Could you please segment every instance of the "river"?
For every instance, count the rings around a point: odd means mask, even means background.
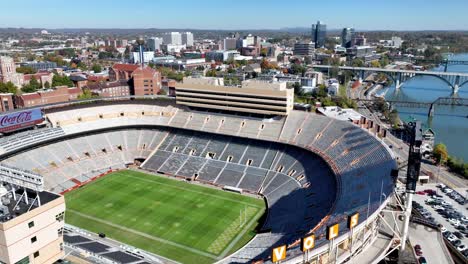
[[[428,118],[428,108],[413,108],[397,107],[401,120],[406,120],[413,118],[422,121],[426,128],[430,127],[435,131],[436,135],[435,139],[436,143],[442,142],[446,145],[450,155],[461,158],[466,162],[468,161],[468,107],[439,106],[435,106],[435,116],[432,118]],[[418,76],[407,81],[397,90],[394,86],[390,88],[385,97],[388,100],[401,100],[423,102],[432,102],[440,97],[450,97],[452,93],[452,89],[444,82],[438,78],[427,76]],[[449,65],[447,71],[454,72],[468,72],[468,65]],[[457,96],[461,98],[468,98],[468,84],[466,84],[459,89]],[[468,53],[463,54],[456,54],[449,59],[468,61]],[[443,71],[443,67],[439,67],[432,70]]]

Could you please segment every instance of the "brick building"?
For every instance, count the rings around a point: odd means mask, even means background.
[[[124,80],[128,80],[132,77],[132,73],[140,66],[136,64],[114,64],[109,70],[109,80],[111,81]]]
[[[53,73],[51,72],[45,71],[41,71],[34,74],[25,74],[24,77],[24,85],[29,84],[30,80],[34,77],[41,85],[43,89],[45,84],[47,82],[48,82],[50,87],[52,85]]]
[[[11,93],[0,93],[0,102],[1,100],[0,108],[0,112],[4,112],[9,111],[14,109],[13,98],[13,94]]]
[[[133,94],[137,96],[154,95],[158,94],[161,89],[161,74],[157,71],[149,67],[140,67],[134,71],[133,71],[132,75],[133,83]]]
[[[129,85],[127,81],[125,80],[121,80],[117,81],[104,83],[97,83],[88,85],[86,88],[90,89],[91,92],[96,95],[103,97],[112,97],[129,96],[131,90]]]
[[[78,99],[78,96],[82,94],[82,90],[76,87],[58,86],[53,89],[31,93],[26,93],[15,97],[16,99],[16,104],[17,108],[32,107],[48,104],[64,102],[70,101]]]

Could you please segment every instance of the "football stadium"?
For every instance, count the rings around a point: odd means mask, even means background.
[[[174,99],[162,96],[150,99],[140,98],[97,99],[44,106],[39,110],[41,127],[31,130],[12,133],[0,138],[0,160],[5,166],[43,176],[44,191],[65,196],[66,204],[64,240],[65,246],[108,263],[149,263],[142,252],[153,254],[168,263],[268,263],[281,261],[285,263],[303,263],[304,259],[312,263],[342,263],[357,255],[365,255],[368,247],[378,239],[379,214],[386,205],[394,189],[396,162],[392,152],[375,133],[370,131],[368,123],[360,124],[334,119],[313,113],[293,110],[287,115],[261,115],[193,108],[176,103]],[[73,229],[106,236],[111,241],[120,242],[132,248],[111,248]],[[21,111],[39,111],[26,109]]]

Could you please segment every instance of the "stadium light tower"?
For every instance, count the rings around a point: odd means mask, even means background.
[[[408,157],[407,177],[406,182],[406,194],[405,211],[405,215],[402,238],[401,239],[401,246],[400,250],[404,251],[406,245],[406,241],[408,233],[409,223],[411,215],[412,205],[412,201],[414,193],[416,189],[416,185],[419,177],[421,162],[421,155],[420,148],[422,144],[422,136],[421,121],[417,121],[409,124],[410,136],[410,142]]]
[[[136,41],[139,46],[139,52],[141,67],[144,68],[144,61],[143,50],[143,46],[145,42],[143,37],[141,36],[139,36],[137,40],[138,41]]]

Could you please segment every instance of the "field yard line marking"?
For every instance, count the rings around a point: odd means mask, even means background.
[[[228,198],[216,195],[216,194],[205,193],[200,191],[197,191],[190,189],[178,186],[176,186],[159,182],[130,175],[124,174],[120,174],[119,172],[116,174],[123,176],[141,180],[144,181],[151,182],[157,184],[163,185],[179,189],[205,195],[214,197],[230,201],[243,204],[249,206],[255,207],[258,208],[263,208],[253,204],[249,203],[240,201],[233,199]],[[156,176],[159,177],[161,176]]]
[[[263,212],[264,211],[260,210],[259,211],[249,222],[243,229],[242,231],[238,233],[238,234],[231,242],[222,252],[218,257],[220,259],[224,258],[226,255],[235,245],[250,228],[251,225],[258,219],[259,219]]]
[[[217,256],[212,254],[195,249],[178,243],[161,238],[144,233],[133,229],[129,228],[101,219],[70,209],[67,209],[67,211],[74,213],[82,217],[87,218],[100,223],[108,225],[121,230],[136,234],[137,235],[161,242],[190,251],[197,254],[214,259],[218,258],[217,257]]]

